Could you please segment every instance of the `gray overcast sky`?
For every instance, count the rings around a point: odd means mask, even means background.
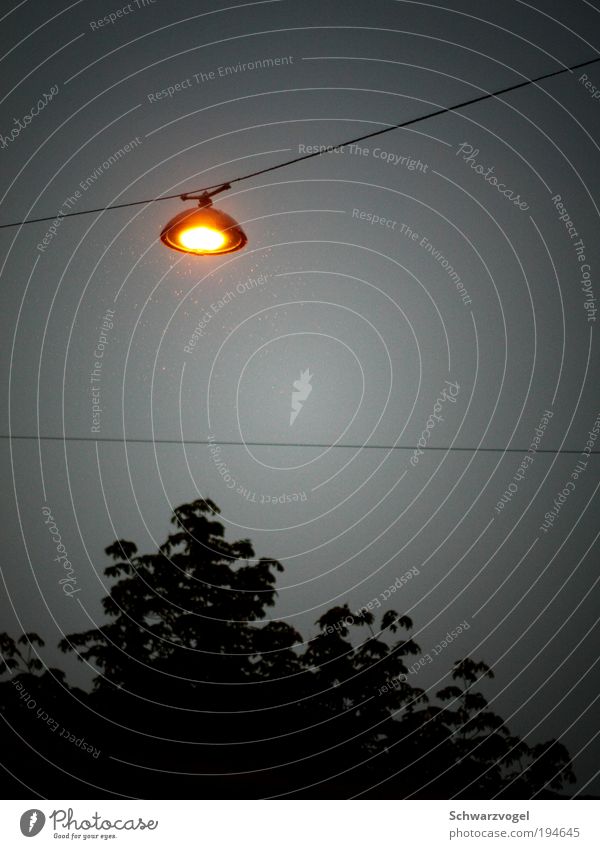
[[[88,438],[87,442],[1,440],[0,454],[4,476],[3,618],[9,631],[36,628],[49,643],[102,619],[104,548],[116,537],[135,540],[143,552],[164,541],[171,508],[202,494],[220,505],[230,538],[251,537],[258,555],[278,557],[285,565],[274,615],[284,617],[310,637],[316,618],[334,603],[364,606],[413,566],[420,572],[388,604],[411,615],[424,653],[466,618],[471,628],[420,674],[423,686],[436,688],[457,656],[483,658],[497,673],[486,693],[516,731],[534,741],[559,735],[574,755],[583,792],[600,792],[594,743],[597,685],[598,457],[572,478],[580,454],[536,454],[519,481],[513,480],[539,427],[541,448],[583,451],[600,413],[595,325],[600,117],[600,64],[348,148],[235,185],[217,204],[241,222],[249,239],[244,252],[203,259],[170,252],[157,240],[164,223],[184,207],[178,199],[65,221],[2,230],[2,386],[10,404],[2,433]],[[210,2],[59,2],[42,13],[29,2],[5,11],[0,157],[1,223],[182,192],[227,180],[299,155],[309,146],[339,142],[596,56],[600,47],[600,12],[587,2],[445,2],[282,0],[226,6]],[[40,509],[50,506],[76,571],[79,594],[64,596]],[[429,447],[518,448],[517,454],[429,451],[411,464],[412,451],[358,446],[415,446],[424,430]],[[308,368],[312,389],[290,426],[293,384]],[[103,442],[125,436],[132,439],[213,440],[215,445]],[[101,411],[94,421],[90,376],[96,367]],[[542,529],[545,516],[572,481],[550,528]],[[25,126],[23,119],[46,93],[47,104]],[[516,487],[500,510],[495,508],[510,484]]]

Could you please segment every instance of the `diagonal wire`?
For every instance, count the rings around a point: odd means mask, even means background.
[[[450,107],[442,108],[418,117],[374,131],[334,145],[327,146],[322,149],[226,181],[190,191],[184,194],[195,194],[230,185],[289,166],[296,163],[329,153],[342,147],[370,139],[401,128],[407,127],[434,117],[456,111],[463,108],[519,89],[559,75],[585,67],[600,61],[598,57],[503,88],[496,91],[463,101]],[[1,229],[89,214],[125,208],[178,198],[182,198],[182,193],[160,196],[159,197],[122,203],[96,208],[43,217],[26,219],[22,221],[0,224]]]

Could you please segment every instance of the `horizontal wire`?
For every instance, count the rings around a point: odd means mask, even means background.
[[[14,435],[0,434],[0,439],[72,442],[115,443],[124,444],[129,443],[150,444],[195,445],[208,446],[214,444],[222,446],[258,447],[315,448],[375,449],[380,450],[402,450],[411,451],[416,450],[418,446],[373,444],[320,443],[252,441],[233,441],[213,439],[155,439],[149,438],[70,436],[66,437],[58,436]],[[427,446],[418,450],[427,451],[466,452],[476,453],[528,453],[528,448],[522,448],[439,446]],[[541,454],[582,454],[582,450],[572,449],[538,449],[532,453]],[[591,450],[589,454],[600,454],[600,450]]]
[[[510,92],[546,79],[596,63],[600,58],[596,58],[507,87],[413,119],[362,135],[338,144],[226,181],[190,191],[184,194],[200,193],[228,184],[240,182],[318,156],[331,152],[344,146],[353,144],[465,107]],[[291,443],[218,441],[104,437],[73,437],[0,434],[0,439],[37,440],[71,442],[88,442],[193,445],[209,445],[216,441],[219,445],[261,447],[342,448],[356,450],[366,448],[381,450],[415,450],[416,446],[361,444]],[[180,193],[159,197],[45,217],[25,220],[8,224],[0,224],[1,229],[86,214],[91,214],[182,197]],[[421,450],[437,451],[483,453],[526,453],[528,449],[512,448],[481,447],[477,448],[456,446],[450,447],[428,446]],[[536,453],[553,454],[579,454],[583,452],[575,449],[537,449]],[[598,454],[600,451],[591,451],[590,454]]]
[[[589,60],[512,85],[505,88],[464,101],[449,107],[439,109],[422,116],[380,129],[302,156],[219,183],[193,190],[183,194],[194,194],[247,180],[311,158],[329,153],[342,147],[370,139],[401,128],[407,127],[431,118],[458,110],[470,105],[481,102],[541,81],[599,62],[600,57]],[[0,224],[0,229],[10,228],[24,225],[49,221],[65,218],[102,212],[178,198],[183,197],[181,193],[117,204],[98,208],[53,215],[4,224]]]

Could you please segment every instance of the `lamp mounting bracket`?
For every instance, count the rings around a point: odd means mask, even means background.
[[[198,204],[200,208],[212,206],[211,197],[217,194],[230,189],[232,185],[226,183],[210,191],[206,191],[199,193],[185,193],[179,196],[182,201],[194,200],[198,200]]]

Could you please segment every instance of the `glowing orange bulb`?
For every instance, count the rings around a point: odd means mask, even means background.
[[[247,238],[240,225],[230,216],[220,210],[213,208],[210,199],[201,199],[201,208],[185,210],[170,220],[161,233],[160,239],[167,247],[181,252],[199,255],[215,255],[228,253],[242,249],[247,244]]]
[[[179,241],[184,247],[190,250],[213,251],[217,250],[223,246],[226,240],[225,236],[222,233],[207,227],[200,226],[184,230],[179,236]]]

